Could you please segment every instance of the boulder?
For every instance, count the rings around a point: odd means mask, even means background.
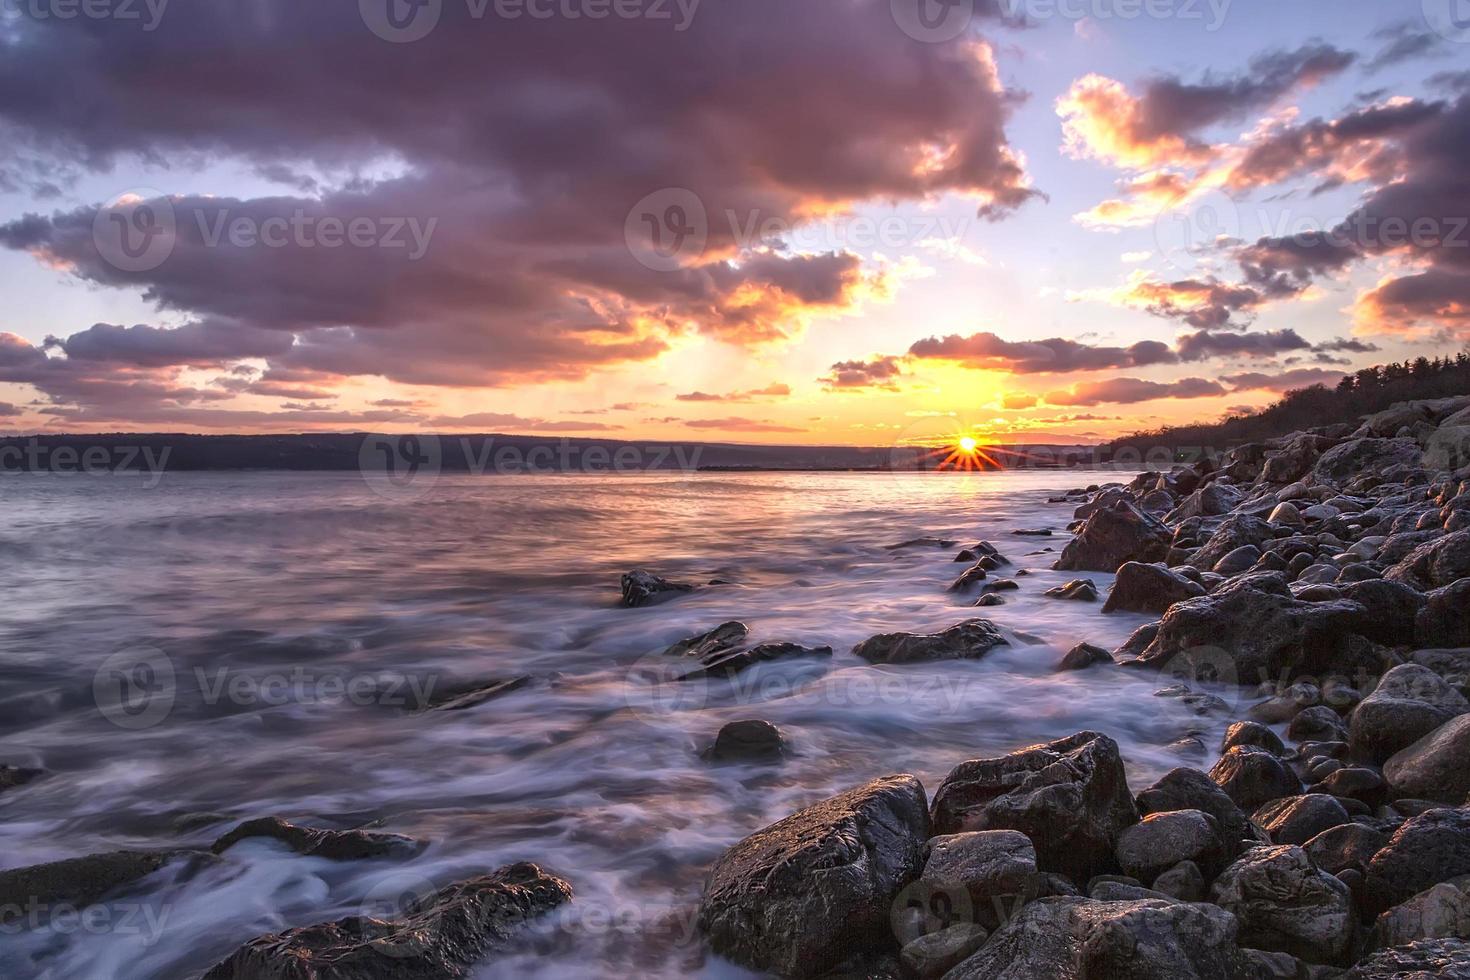
[[[1242,513],[1237,513],[1228,517],[1218,526],[1205,543],[1194,555],[1191,563],[1202,569],[1212,569],[1229,554],[1243,547],[1261,548],[1274,539],[1274,530],[1263,519]]]
[[[1120,500],[1108,508],[1100,509],[1090,516],[1077,536],[1066,545],[1054,568],[1064,570],[1115,572],[1123,564],[1130,561],[1146,562],[1161,561],[1167,556],[1172,534],[1167,526],[1126,501]]]
[[[750,719],[728,723],[720,729],[708,754],[711,759],[718,761],[753,761],[779,758],[785,750],[786,742],[780,729],[764,720]]]
[[[1095,583],[1089,579],[1080,579],[1071,581],[1062,586],[1055,587],[1044,592],[1046,596],[1065,600],[1084,601],[1097,601],[1099,594]]]
[[[1232,665],[1237,683],[1248,683],[1298,672],[1325,672],[1322,668],[1337,667],[1351,656],[1351,638],[1365,613],[1364,607],[1352,601],[1303,602],[1294,597],[1284,575],[1272,572],[1239,576],[1208,596],[1177,603],[1165,613],[1157,634],[1139,659],[1143,665],[1165,666],[1179,655],[1198,649],[1216,649]]]
[[[936,834],[952,834],[966,831],[1012,829],[1027,835],[1035,844],[1040,870],[1060,872],[1082,882],[1113,867],[1113,845],[1119,833],[1139,820],[1116,742],[1094,732],[1082,732],[1050,743],[1031,746],[999,758],[974,760],[958,765],[934,794],[933,821]]]
[[[697,919],[714,952],[746,968],[792,977],[817,976],[851,956],[892,942],[890,914],[898,894],[921,873],[930,826],[924,790],[916,778],[908,775],[889,776],[806,808],[742,840],[724,853],[708,876]]]
[[[1313,866],[1304,849],[1294,846],[1263,846],[1247,852],[1219,876],[1210,893],[1213,902],[1233,914],[1240,923],[1240,944],[1261,950],[1283,952],[1311,963],[1341,965],[1349,958],[1354,932],[1353,898],[1347,884]]]
[[[171,855],[165,852],[117,851],[0,871],[0,922],[5,922],[37,906],[84,908],[95,903],[110,893],[139,880],[163,867]]]
[[[1128,562],[1120,566],[1107,600],[1103,607],[1102,612],[1127,611],[1146,613],[1162,613],[1175,603],[1204,595],[1205,591],[1199,584],[1161,563]]]
[[[876,635],[856,645],[852,652],[870,663],[893,664],[956,659],[979,659],[997,647],[1008,646],[1009,642],[995,625],[985,619],[971,619],[934,634],[893,633]]]
[[[746,625],[737,621],[728,621],[708,631],[679,641],[668,647],[664,652],[666,656],[677,656],[701,659],[735,649],[743,645],[748,638],[749,630]]]
[[[1336,711],[1325,705],[1315,705],[1303,709],[1292,718],[1287,731],[1288,737],[1298,742],[1316,741],[1321,742],[1346,741],[1348,737],[1348,726]]]
[[[1366,885],[1375,911],[1381,911],[1405,901],[1435,884],[1470,873],[1470,807],[1431,809],[1409,819],[1395,831],[1386,845],[1376,853],[1368,864]]]
[[[1220,751],[1224,753],[1236,745],[1251,746],[1262,748],[1278,756],[1284,756],[1286,749],[1280,738],[1271,729],[1260,723],[1249,721],[1243,721],[1232,724],[1225,733]]]
[[[1162,777],[1153,785],[1139,793],[1136,804],[1141,815],[1193,809],[1206,813],[1216,821],[1227,860],[1233,859],[1239,852],[1243,841],[1255,838],[1245,814],[1225,792],[1206,774],[1196,769],[1176,768]]]
[[[1033,977],[1054,980],[1091,980],[1098,977],[1124,980],[1239,980],[1247,967],[1236,945],[1237,924],[1233,917],[1212,906],[1151,899],[1116,903],[1066,897],[1041,899],[1026,906],[1019,915],[995,933],[981,949],[947,974],[945,980],[1028,980]]]
[[[632,608],[643,607],[660,603],[694,591],[696,587],[691,584],[672,582],[641,569],[625,573],[621,578],[622,605]]]
[[[1232,485],[1215,481],[1192,493],[1183,499],[1175,509],[1166,516],[1166,523],[1173,525],[1193,517],[1208,517],[1225,515],[1231,512],[1244,500],[1246,495],[1244,491]]]
[[[1355,708],[1350,719],[1350,744],[1355,758],[1381,764],[1397,752],[1409,746],[1453,718],[1470,710],[1470,702],[1431,670],[1417,664],[1403,664],[1395,667],[1382,677],[1376,689]]]
[[[948,592],[955,593],[964,592],[984,581],[988,576],[987,568],[981,563],[976,563],[968,568],[957,577],[948,588]]]
[[[214,842],[212,849],[215,854],[220,854],[242,840],[253,838],[271,838],[283,843],[296,853],[333,860],[361,860],[377,858],[408,858],[422,850],[425,844],[405,835],[359,830],[338,831],[300,826],[273,816],[251,820],[241,824]]]
[[[1418,940],[1447,938],[1470,939],[1470,891],[1470,877],[1437,884],[1380,915],[1373,926],[1373,945],[1380,947],[1402,946]]]
[[[429,897],[410,904],[403,918],[387,921],[362,915],[264,936],[247,943],[204,975],[204,980],[367,980],[381,976],[417,980],[447,980],[469,976],[471,969],[489,953],[507,943],[521,926],[572,899],[572,889],[566,882],[527,862],[504,867],[492,874],[454,884]]]
[[[1191,809],[1151,814],[1119,834],[1115,849],[1117,860],[1124,873],[1136,879],[1146,886],[1151,886],[1158,876],[1182,862],[1189,861],[1210,873],[1217,872],[1224,864],[1224,847],[1216,820],[1202,811]]]
[[[1208,774],[1241,809],[1249,812],[1272,800],[1297,795],[1301,789],[1300,781],[1287,765],[1270,752],[1254,746],[1236,746],[1225,752]]]
[[[904,945],[900,952],[900,960],[911,976],[924,980],[938,980],[983,946],[989,934],[982,926],[966,923],[961,923],[921,936]]]
[[[1351,816],[1334,797],[1324,794],[1307,794],[1299,796],[1283,798],[1265,804],[1252,815],[1253,821],[1263,829],[1275,844],[1304,845],[1320,833],[1349,822]]]
[[[1404,583],[1422,591],[1443,587],[1470,576],[1470,530],[1460,530],[1418,545],[1404,558],[1385,572],[1385,579]]]
[[[1344,599],[1360,603],[1367,612],[1357,631],[1377,642],[1392,646],[1401,645],[1414,636],[1417,619],[1426,602],[1425,596],[1406,584],[1382,579],[1368,579],[1341,584],[1339,589]]]
[[[1096,664],[1112,662],[1111,654],[1105,649],[1084,643],[1075,646],[1063,657],[1056,669],[1060,671],[1073,671],[1085,669]]]
[[[1303,847],[1315,865],[1328,873],[1335,875],[1349,868],[1363,873],[1375,854],[1388,843],[1389,834],[1359,822],[1347,822],[1323,831],[1306,842]]]
[[[1018,831],[994,830],[939,836],[929,841],[929,854],[919,881],[919,892],[925,896],[943,896],[943,903],[953,910],[968,909],[971,915],[962,917],[991,929],[995,928],[1025,902],[1035,897],[1039,886],[1036,851],[1030,839]],[[931,900],[925,904],[932,909],[936,903]]]
[[[1235,549],[1228,553],[1215,564],[1212,569],[1216,574],[1228,577],[1248,571],[1263,557],[1259,548],[1254,545],[1246,545]]]
[[[1470,712],[1457,716],[1390,757],[1384,767],[1383,774],[1395,798],[1410,798],[1457,804],[1470,800]]]
[[[1206,896],[1206,882],[1203,873],[1197,865],[1189,861],[1184,861],[1155,878],[1152,886],[1154,890],[1176,900],[1186,902],[1202,902]]]
[[[1347,980],[1463,980],[1470,977],[1470,943],[1455,939],[1420,940],[1406,945],[1377,951],[1364,958],[1347,974]]]
[[[1321,454],[1333,445],[1333,439],[1311,433],[1297,433],[1288,440],[1281,451],[1267,458],[1260,477],[1260,482],[1291,484],[1308,474]]]
[[[1318,483],[1341,486],[1354,478],[1367,473],[1383,473],[1397,466],[1418,466],[1422,459],[1422,449],[1414,440],[1406,438],[1359,438],[1344,442],[1324,452],[1312,468],[1312,475]]]
[[[1417,615],[1412,636],[1417,644],[1425,646],[1461,646],[1470,645],[1470,579],[1462,579],[1452,584],[1432,591],[1427,594],[1423,605]]]
[[[1280,503],[1272,510],[1267,519],[1269,524],[1296,527],[1303,527],[1304,521],[1300,509],[1294,504],[1288,501]]]

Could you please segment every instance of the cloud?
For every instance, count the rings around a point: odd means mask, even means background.
[[[698,391],[675,395],[676,401],[693,402],[749,402],[762,397],[786,397],[792,393],[788,385],[780,383],[773,383],[763,388],[732,392],[724,394],[714,394]]]
[[[1099,347],[1061,338],[1019,342],[1006,341],[989,331],[966,336],[952,335],[924,339],[912,344],[908,355],[914,358],[944,360],[970,367],[1006,370],[1015,373],[1061,373],[1124,367],[1137,367],[1178,362],[1178,358],[1166,344],[1156,341],[1143,341],[1127,347]]]
[[[818,380],[830,390],[849,390],[872,389],[895,391],[899,389],[897,381],[905,375],[900,356],[886,355],[865,361],[859,360],[844,361],[833,364],[828,374]]]
[[[1412,22],[1406,22],[1374,32],[1374,38],[1388,42],[1367,62],[1366,69],[1370,72],[1375,72],[1387,67],[1407,61],[1415,61],[1438,53],[1445,38],[1435,32],[1426,30]]]
[[[1002,407],[1008,410],[1023,410],[1035,407],[1039,402],[1038,396],[1028,393],[1007,393],[1002,398]]]
[[[594,422],[562,421],[523,417],[515,414],[488,412],[481,412],[461,415],[441,415],[426,420],[429,426],[460,429],[469,428],[514,432],[554,432],[609,431],[621,428],[620,426]]]
[[[63,338],[48,337],[43,346],[64,353],[69,360],[132,365],[146,367],[220,365],[241,359],[278,357],[288,353],[293,343],[291,335],[217,321],[193,323],[168,329],[144,325],[126,326],[101,323]]]
[[[1307,387],[1318,384],[1335,384],[1344,376],[1344,372],[1318,369],[1297,369],[1275,374],[1259,373],[1245,373],[1225,376],[1222,380],[1231,385],[1234,391],[1265,390],[1280,392]]]
[[[1184,361],[1197,361],[1215,357],[1273,357],[1284,352],[1308,349],[1312,346],[1292,329],[1255,333],[1221,333],[1205,331],[1180,336],[1178,343],[1179,358]]]
[[[795,427],[767,421],[738,417],[726,417],[728,418],[684,420],[683,424],[688,427],[702,429],[714,429],[728,431],[782,433],[795,433],[808,431],[800,427]]]
[[[1056,406],[1075,406],[1090,407],[1103,404],[1131,404],[1167,398],[1174,399],[1188,399],[1224,395],[1228,391],[1217,382],[1195,377],[1170,382],[1156,382],[1133,378],[1118,378],[1094,382],[1083,382],[1072,386],[1070,390],[1063,389],[1047,393],[1045,399],[1048,404]]]

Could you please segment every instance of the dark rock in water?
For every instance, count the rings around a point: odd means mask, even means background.
[[[1054,742],[1029,747],[1003,757],[968,761],[953,769],[933,797],[933,824],[938,835],[977,830],[1012,829],[1028,835],[1036,847],[1039,867],[1083,881],[1113,868],[1113,843],[1121,831],[1139,820],[1116,742],[1106,736],[1091,732],[1082,732]]]
[[[732,846],[716,863],[708,877],[697,920],[715,953],[745,967],[786,977],[814,977],[836,967],[851,956],[892,943],[891,913],[898,895],[922,870],[930,827],[924,790],[915,777],[900,775],[881,779],[799,811]]]
[[[1387,844],[1372,857],[1367,869],[1367,887],[1371,911],[1380,912],[1403,902],[1433,885],[1470,873],[1470,807],[1432,809],[1408,820],[1394,832]]]
[[[114,891],[139,880],[161,868],[174,855],[165,852],[116,851],[44,864],[0,871],[0,922],[7,922],[38,906],[83,908],[95,903]]]
[[[1071,581],[1062,586],[1055,587],[1045,591],[1044,595],[1058,599],[1095,602],[1100,597],[1095,583],[1089,579],[1080,579]]]
[[[1422,940],[1403,946],[1376,951],[1359,962],[1347,975],[1347,980],[1465,980],[1470,977],[1470,941],[1446,938]]]
[[[1348,822],[1325,830],[1308,840],[1303,847],[1316,866],[1333,875],[1350,868],[1365,873],[1368,864],[1376,853],[1389,842],[1389,834],[1357,822]]]
[[[1236,746],[1226,752],[1208,774],[1236,804],[1247,812],[1254,811],[1263,804],[1282,797],[1297,795],[1301,789],[1301,782],[1283,762],[1270,752],[1253,746]]]
[[[1117,577],[1102,611],[1106,613],[1120,610],[1147,613],[1162,613],[1175,603],[1205,595],[1205,590],[1199,584],[1159,563],[1149,564],[1127,561],[1117,570]]]
[[[709,757],[718,761],[744,761],[777,758],[782,755],[786,744],[780,729],[766,721],[756,719],[732,722],[722,727],[709,751]]]
[[[1225,852],[1217,821],[1204,812],[1192,809],[1147,815],[1138,823],[1121,831],[1114,852],[1123,871],[1149,887],[1158,876],[1182,862],[1188,861],[1208,870],[1212,877],[1224,866]]]
[[[697,587],[689,584],[672,582],[643,570],[634,570],[623,575],[621,579],[622,602],[624,606],[635,608],[657,604],[687,593],[694,592]]]
[[[1470,530],[1461,530],[1419,545],[1401,561],[1385,572],[1384,579],[1404,583],[1422,591],[1443,587],[1470,576]]]
[[[1470,799],[1470,714],[1461,714],[1392,756],[1384,766],[1383,775],[1396,798],[1412,798],[1459,804]]]
[[[876,635],[856,645],[851,652],[871,663],[909,663],[938,660],[977,659],[999,646],[1008,646],[1009,642],[993,624],[983,619],[971,619],[934,634],[897,633]]]
[[[1144,563],[1165,560],[1173,534],[1162,522],[1122,500],[1109,508],[1101,509],[1090,516],[1076,538],[1067,544],[1054,567],[1059,570],[1089,570],[1113,573],[1126,562],[1135,561]]]
[[[1016,536],[1039,537],[1049,537],[1053,536],[1053,531],[1049,529],[1023,529],[1021,530],[1013,530],[1011,533]]]
[[[1348,727],[1337,712],[1324,705],[1313,705],[1302,710],[1292,718],[1287,731],[1288,736],[1297,742],[1317,741],[1321,742],[1346,741],[1348,737]]]
[[[0,769],[0,792],[26,785],[44,775],[45,771],[41,769],[18,767],[3,765]]]
[[[1219,828],[1227,859],[1232,859],[1241,849],[1241,842],[1255,838],[1245,814],[1227,794],[1203,772],[1188,768],[1177,768],[1168,773],[1152,786],[1139,793],[1136,803],[1141,814],[1150,814],[1192,809],[1204,812],[1214,818]]]
[[[952,582],[948,589],[949,592],[961,592],[969,589],[983,581],[987,578],[987,569],[978,563],[968,568]]]
[[[1430,592],[1426,595],[1424,605],[1417,615],[1413,635],[1418,644],[1428,646],[1461,646],[1470,645],[1470,579],[1463,579],[1455,583]]]
[[[1267,832],[1273,842],[1277,844],[1303,845],[1322,832],[1349,822],[1350,816],[1340,803],[1328,794],[1307,794],[1299,796],[1283,798],[1265,804],[1253,814],[1252,819]]]
[[[1020,584],[1010,579],[995,579],[989,581],[982,587],[981,591],[986,594],[1002,591],[1014,591],[1019,590]]]
[[[1403,664],[1394,668],[1382,677],[1376,689],[1354,709],[1350,721],[1350,744],[1355,758],[1381,764],[1394,754],[1411,745],[1452,718],[1470,711],[1470,704],[1460,693],[1432,671],[1417,664]]]
[[[491,952],[505,945],[522,925],[572,899],[572,886],[531,864],[519,862],[482,877],[459,882],[409,906],[404,918],[388,921],[361,915],[253,939],[205,974],[203,980],[436,980],[457,980],[469,976],[473,966]]]
[[[974,604],[976,607],[991,607],[1005,605],[1005,600],[998,595],[993,593],[988,593],[979,597]]]
[[[1348,885],[1315,867],[1300,846],[1269,846],[1252,849],[1225,870],[1212,888],[1211,901],[1234,915],[1240,924],[1240,942],[1253,948],[1287,953],[1311,963],[1338,965],[1349,959],[1355,928],[1353,901]]]
[[[1106,649],[1083,643],[1072,648],[1062,659],[1056,669],[1060,671],[1069,671],[1082,670],[1099,663],[1111,663],[1112,659],[1111,655]]]
[[[1142,654],[1157,637],[1161,623],[1155,622],[1138,627],[1129,637],[1113,654],[1114,662],[1136,665]]]
[[[1313,467],[1312,473],[1319,483],[1340,486],[1360,474],[1385,471],[1396,466],[1417,466],[1422,462],[1423,450],[1413,439],[1385,439],[1359,438],[1340,444],[1324,452]]]
[[[758,663],[766,661],[805,658],[830,657],[834,650],[829,646],[810,647],[788,642],[762,643],[749,648],[711,654],[700,659],[699,665],[678,679],[689,680],[705,677],[730,677]]]
[[[750,632],[746,625],[737,621],[728,621],[706,632],[679,641],[665,649],[665,655],[702,658],[737,648],[745,642]]]
[[[531,683],[531,676],[520,676],[511,678],[477,681],[453,686],[431,693],[423,710],[457,711],[472,708],[501,695],[521,689]]]
[[[1249,683],[1268,677],[1340,666],[1351,659],[1350,641],[1366,612],[1361,604],[1345,600],[1311,603],[1295,599],[1284,576],[1279,573],[1256,573],[1237,577],[1208,596],[1177,603],[1165,613],[1157,635],[1141,656],[1142,665],[1165,666],[1178,656],[1192,650],[1215,649],[1234,670],[1236,683]]]
[[[1231,915],[1209,905],[1180,903],[1168,900],[1104,901],[1056,896],[1034,901],[992,936],[982,948],[947,974],[945,980],[1001,980],[1123,978],[1130,980],[1238,980],[1247,974],[1247,963],[1236,945],[1237,925]]]
[[[944,539],[936,537],[917,537],[896,544],[885,546],[885,550],[896,550],[923,547],[928,548],[949,549],[957,543],[954,539]]]
[[[425,846],[422,842],[403,835],[363,830],[338,831],[300,826],[273,816],[245,822],[217,840],[212,847],[214,854],[221,854],[240,841],[251,838],[271,838],[282,842],[299,854],[335,860],[360,860],[378,858],[408,858],[419,852]]]
[[[1265,725],[1249,721],[1233,723],[1226,731],[1221,748],[1222,753],[1237,745],[1259,747],[1279,757],[1285,755],[1285,747],[1278,735]]]

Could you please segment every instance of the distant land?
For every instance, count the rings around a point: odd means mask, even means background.
[[[984,447],[972,457],[950,458],[949,450],[915,447],[797,446],[547,437],[505,434],[459,435],[345,433],[277,435],[113,434],[49,434],[0,437],[0,473],[105,470],[231,471],[254,470],[319,471],[376,470],[391,474],[426,468],[447,472],[486,473],[656,471],[917,471],[943,469],[1052,468],[1088,466],[1099,462],[1097,446],[1036,444]]]

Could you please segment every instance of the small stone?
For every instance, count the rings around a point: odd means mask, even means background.
[[[782,733],[779,728],[763,720],[753,719],[732,722],[722,727],[709,751],[710,758],[720,761],[747,761],[779,758],[783,753],[786,743]]]

